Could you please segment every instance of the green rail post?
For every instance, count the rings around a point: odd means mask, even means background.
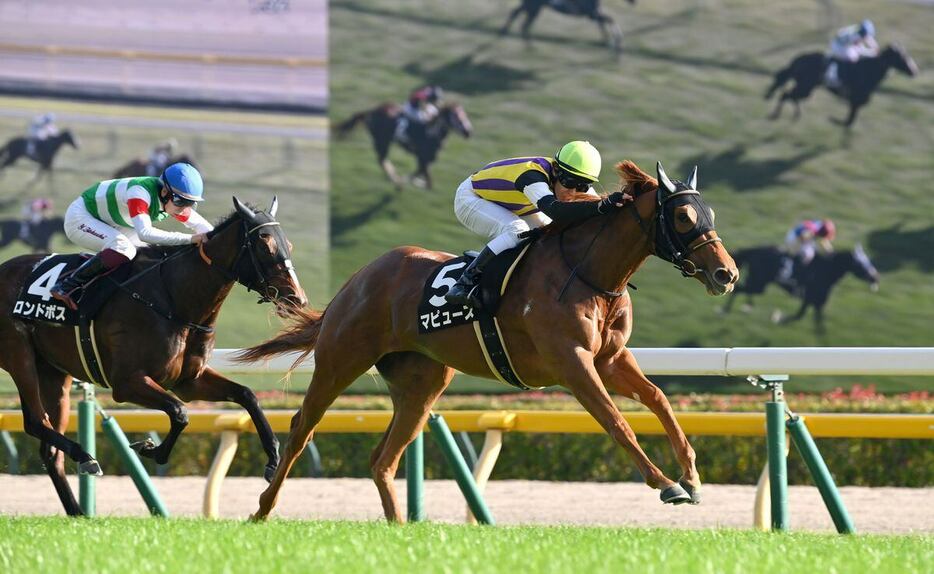
[[[847,511],[830,472],[805,424],[804,420],[793,414],[786,423],[794,443],[804,460],[839,533],[844,534],[855,533],[855,527]]]
[[[309,475],[310,477],[319,478],[324,476],[323,468],[320,453],[313,440],[309,440],[306,446],[305,451]]]
[[[495,521],[480,493],[473,476],[469,470],[466,463],[455,442],[452,433],[441,415],[433,413],[429,416],[428,422],[432,435],[436,439],[453,471],[458,485],[463,493],[472,512],[480,523],[494,525]]]
[[[114,446],[121,458],[137,489],[142,496],[151,514],[155,516],[169,517],[169,513],[154,486],[145,468],[135,452],[130,448],[128,440],[115,418],[106,414],[101,408],[102,422],[102,430]]]
[[[465,430],[453,435],[470,471],[473,472],[478,460],[478,456],[469,434]]]
[[[90,456],[96,458],[96,448],[95,439],[96,435],[95,420],[95,408],[96,404],[93,385],[82,381],[78,385],[84,395],[78,405],[78,433],[79,443]],[[95,476],[90,474],[79,474],[79,505],[86,516],[93,517],[96,513],[96,503]]]
[[[8,431],[0,431],[0,443],[1,441],[7,453],[9,473],[15,475],[19,474],[19,461],[18,450],[10,432]]]
[[[767,446],[770,487],[771,519],[771,527],[773,531],[787,531],[789,526],[787,469],[785,426],[784,421],[787,408],[784,398],[783,383],[788,380],[788,375],[759,375],[748,377],[749,382],[759,387],[770,391],[772,400],[766,402]]]
[[[423,432],[419,432],[407,448],[405,452],[405,456],[407,491],[407,518],[409,522],[417,522],[425,520],[424,499],[424,449]]]

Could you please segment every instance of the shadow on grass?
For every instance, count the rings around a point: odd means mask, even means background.
[[[519,89],[530,83],[538,81],[538,75],[533,72],[513,68],[494,62],[475,62],[476,51],[458,58],[433,69],[424,69],[419,61],[410,63],[402,68],[407,73],[422,77],[426,83],[440,85],[447,89],[466,95],[486,94],[499,91],[509,91]]]
[[[778,184],[785,173],[795,169],[806,161],[819,155],[825,150],[820,147],[807,147],[791,157],[763,159],[754,159],[745,157],[749,149],[743,144],[737,144],[726,150],[714,153],[700,153],[683,161],[676,172],[687,174],[697,165],[699,173],[699,180],[702,187],[709,187],[714,184],[725,183],[738,192],[758,191]]]
[[[934,226],[923,229],[905,231],[901,230],[902,224],[898,224],[890,228],[872,231],[869,235],[868,242],[868,251],[872,254],[874,263],[880,272],[893,271],[910,264],[915,264],[922,272],[929,273],[934,272]]]
[[[338,214],[332,211],[330,223],[331,227],[331,234],[332,242],[336,243],[340,243],[340,238],[344,237],[373,220],[378,218],[383,220],[389,213],[390,217],[393,213],[386,208],[396,199],[397,195],[395,192],[387,192],[377,198],[372,204],[357,212],[346,214]]]

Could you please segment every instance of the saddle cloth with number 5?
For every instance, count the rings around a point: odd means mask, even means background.
[[[476,256],[476,252],[468,252],[463,256],[444,262],[430,275],[424,287],[423,294],[418,307],[419,333],[423,334],[472,322],[478,320],[477,313],[467,306],[450,304],[445,300],[444,296],[462,274],[465,269]],[[479,288],[481,293],[482,311],[491,315],[495,315],[509,279],[521,261],[530,243],[524,243],[517,247],[503,252],[490,261],[481,277]]]

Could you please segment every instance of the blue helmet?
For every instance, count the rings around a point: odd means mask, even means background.
[[[173,193],[186,200],[197,202],[203,201],[203,181],[201,175],[195,167],[186,163],[176,163],[167,167],[164,171],[161,179],[164,185]]]
[[[874,25],[872,21],[868,19],[864,19],[860,25],[859,30],[860,34],[865,37],[868,36],[874,36],[875,32]]]

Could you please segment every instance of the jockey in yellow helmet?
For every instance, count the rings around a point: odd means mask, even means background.
[[[488,164],[462,182],[456,192],[454,206],[455,215],[466,228],[491,239],[478,256],[470,264],[445,296],[448,302],[474,306],[476,301],[473,291],[485,266],[495,255],[518,245],[520,233],[548,224],[553,220],[567,223],[606,213],[614,207],[622,206],[623,195],[618,191],[601,201],[591,185],[598,181],[602,166],[600,152],[588,141],[572,141],[560,147],[553,157],[533,156],[510,158]],[[595,201],[562,201],[557,199],[571,193],[591,194]]]

